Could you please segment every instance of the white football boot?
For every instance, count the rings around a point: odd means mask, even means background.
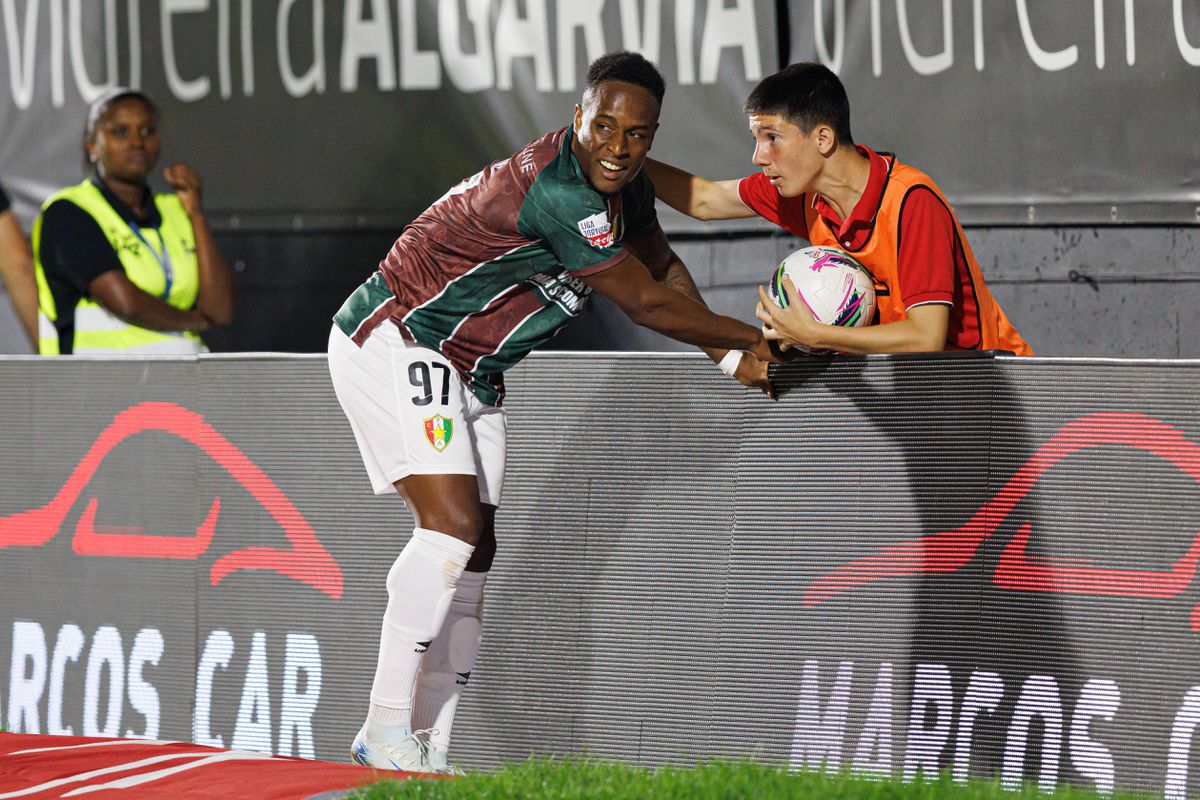
[[[427,753],[428,771],[438,774],[461,776],[465,774],[464,771],[457,766],[449,762],[447,752],[438,749],[430,745]]]
[[[409,772],[432,772],[428,756],[429,746],[424,736],[429,732],[423,730],[410,732],[400,738],[384,741],[376,741],[367,737],[365,724],[355,738],[350,754],[353,762],[364,766]]]

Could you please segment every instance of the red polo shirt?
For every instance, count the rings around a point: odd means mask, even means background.
[[[952,305],[951,316],[962,310],[953,307],[955,281],[970,281],[964,267],[955,255],[955,223],[948,209],[927,189],[917,189],[906,199],[900,224],[900,245],[898,257],[899,292],[907,309],[927,302]],[[759,172],[742,179],[739,184],[739,196],[751,210],[801,238],[809,239],[805,216],[805,205],[810,204],[822,216],[848,251],[860,250],[872,235],[892,159],[861,145],[856,145],[857,151],[870,160],[870,174],[862,196],[848,217],[843,221],[823,196],[816,193],[806,193],[793,198],[783,198],[764,174]]]

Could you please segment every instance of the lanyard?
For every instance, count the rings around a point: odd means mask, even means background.
[[[168,299],[173,283],[173,268],[167,245],[159,227],[152,228],[160,242],[161,254],[152,246],[142,232],[141,228],[131,219],[128,223],[132,231],[137,237],[150,251],[164,272],[165,280],[165,288],[161,296],[164,300]]]

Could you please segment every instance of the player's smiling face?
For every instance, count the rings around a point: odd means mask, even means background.
[[[585,93],[582,104],[575,106],[573,152],[590,184],[603,194],[617,194],[638,174],[650,149],[658,125],[659,103],[649,91],[642,87],[620,81],[604,81]]]
[[[779,114],[757,113],[749,115],[749,127],[755,141],[753,163],[762,169],[782,197],[793,197],[814,189],[814,181],[823,167],[822,137],[827,137],[833,133],[827,126],[818,125],[808,134]]]

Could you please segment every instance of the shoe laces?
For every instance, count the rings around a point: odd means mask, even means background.
[[[419,761],[424,766],[429,765],[430,760],[429,756],[431,747],[427,737],[437,731],[433,729],[418,729],[399,739],[383,742],[378,742],[374,745],[387,752],[396,764],[401,760],[407,761],[412,757],[405,750],[411,742],[416,749]]]

